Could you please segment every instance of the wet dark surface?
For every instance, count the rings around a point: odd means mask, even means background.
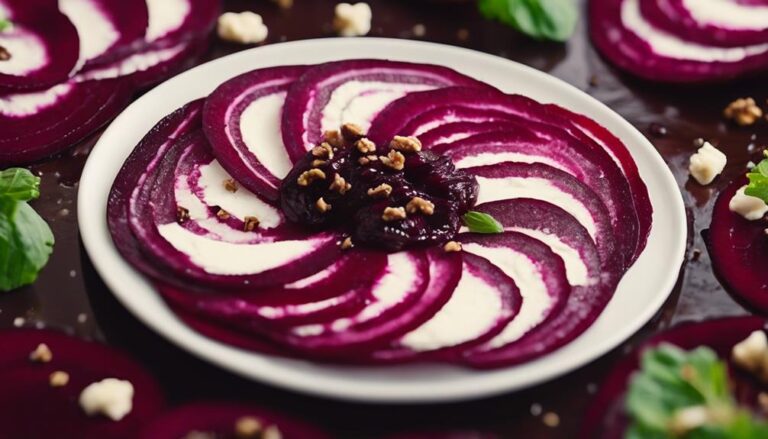
[[[734,177],[744,172],[748,160],[759,160],[761,147],[768,145],[768,123],[764,121],[751,128],[734,127],[721,118],[722,109],[736,97],[751,96],[763,104],[768,94],[764,78],[721,85],[668,87],[639,81],[617,73],[596,54],[585,35],[585,22],[567,45],[533,42],[500,25],[482,20],[471,2],[423,2],[412,0],[371,0],[374,16],[372,36],[415,38],[414,26],[423,25],[426,32],[420,39],[468,47],[521,62],[554,75],[588,92],[621,114],[652,141],[675,174],[687,205],[692,226],[688,261],[677,288],[658,316],[626,345],[586,367],[550,383],[525,391],[484,401],[439,406],[389,407],[345,404],[305,397],[248,382],[207,365],[175,348],[135,320],[114,298],[94,273],[80,243],[76,219],[77,180],[95,137],[56,160],[32,167],[43,179],[41,199],[33,205],[52,226],[57,242],[53,257],[35,285],[0,296],[0,327],[44,325],[63,328],[81,336],[103,339],[134,354],[156,373],[174,402],[213,398],[253,401],[320,424],[339,437],[373,437],[391,433],[424,430],[463,430],[492,432],[504,437],[549,438],[573,438],[592,392],[603,376],[627,348],[657,330],[679,321],[710,317],[743,314],[747,312],[725,292],[713,274],[700,232],[708,226],[715,195]],[[248,5],[262,15],[271,32],[267,45],[281,41],[329,36],[334,2],[323,0],[296,0],[293,9],[284,12],[268,0],[226,1],[227,9],[242,10]],[[702,136],[726,150],[730,161],[726,173],[706,188],[688,179],[687,162],[694,149],[693,140]],[[206,58],[215,58],[246,47],[216,42]],[[559,426],[546,426],[539,412],[559,414]]]

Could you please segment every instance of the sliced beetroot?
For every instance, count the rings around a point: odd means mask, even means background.
[[[265,429],[271,427],[277,428],[282,439],[326,439],[331,437],[315,427],[302,422],[260,407],[222,402],[207,402],[205,403],[192,403],[175,409],[163,415],[158,419],[146,426],[138,437],[140,439],[179,439],[191,437],[192,433],[207,434],[213,437],[224,439],[240,437],[236,435],[235,427],[238,421],[247,418],[253,418],[260,422]]]
[[[440,359],[449,361],[459,357],[463,351],[482,344],[496,336],[519,312],[522,300],[519,289],[513,280],[501,270],[483,258],[470,254],[462,254],[463,264],[461,278],[447,303],[424,324],[402,336],[388,347],[374,351],[367,356],[369,360],[378,363],[403,362],[402,361]]]
[[[0,33],[0,46],[10,54],[10,59],[0,61],[0,92],[6,93],[24,89],[41,89],[66,81],[76,68],[79,55],[79,40],[77,30],[72,23],[59,9],[57,0],[35,0],[23,1],[1,0],[0,5],[0,12],[13,23],[13,27]]]
[[[499,164],[466,169],[478,178],[479,189],[478,204],[504,200],[526,198],[539,200],[556,205],[573,217],[584,227],[598,248],[610,255],[612,247],[618,249],[617,257],[621,255],[622,244],[616,237],[621,236],[621,229],[614,232],[606,209],[598,197],[590,189],[566,172],[539,163],[531,164],[507,162]],[[611,260],[615,270],[622,270],[623,266]]]
[[[723,0],[653,0],[640,2],[640,9],[644,18],[654,26],[664,31],[677,36],[684,40],[710,46],[739,47],[760,44],[768,42],[768,4]]]
[[[531,131],[540,139],[539,146],[540,155],[545,154],[547,146],[553,149],[548,155],[550,160],[554,160],[557,153],[561,155],[559,161],[567,160],[567,156],[560,153],[567,151],[573,156],[580,153],[581,159],[572,161],[571,168],[582,167],[578,177],[599,195],[609,212],[613,227],[622,230],[624,251],[627,263],[631,263],[642,250],[640,235],[647,235],[648,231],[639,231],[637,213],[626,177],[608,152],[591,137],[587,135],[562,113],[556,113],[546,106],[520,95],[506,95],[494,90],[476,90],[459,87],[413,93],[393,103],[380,113],[373,124],[368,136],[378,145],[395,135],[417,135],[446,123],[458,122],[450,109],[463,108],[487,112],[494,118],[503,113],[513,132],[513,141],[529,140]],[[501,152],[505,142],[499,142],[493,152],[497,154]],[[469,140],[460,138],[452,143],[459,145]],[[428,119],[422,116],[430,112],[434,118]],[[512,141],[510,145],[511,152],[516,152]],[[520,146],[519,150],[530,149],[529,146]],[[439,112],[438,108],[447,108],[446,112]],[[585,171],[589,166],[593,171]]]
[[[410,92],[458,85],[471,87],[491,88],[485,84],[445,67],[431,65],[368,59],[360,59],[326,63],[315,67],[306,72],[294,85],[288,93],[285,104],[282,125],[283,140],[289,156],[294,161],[299,160],[310,149],[320,143],[326,130],[335,130],[345,123],[354,123],[367,130],[373,119],[386,105]]]
[[[133,91],[127,84],[117,79],[108,81],[66,82],[45,90],[40,91],[8,94],[0,96],[0,124],[3,128],[0,134],[0,165],[5,166],[32,162],[57,153],[80,141],[111,120],[130,100]]]
[[[463,352],[461,361],[471,366],[482,368],[498,367],[516,363],[521,360],[515,352],[515,345],[523,340],[526,335],[559,314],[568,299],[572,289],[568,281],[565,264],[562,259],[541,241],[519,232],[505,232],[497,235],[484,235],[469,233],[462,234],[459,238],[464,252],[483,257],[498,267],[515,281],[523,298],[522,306],[514,319],[495,336],[483,344]],[[545,354],[548,350],[536,350],[535,355]]]
[[[729,361],[733,346],[745,339],[754,331],[765,330],[765,318],[751,317],[731,317],[699,322],[686,322],[654,336],[622,360],[604,380],[600,390],[588,408],[579,436],[584,439],[589,439],[598,437],[608,439],[624,439],[629,422],[624,410],[626,394],[631,376],[639,369],[640,360],[643,352],[662,343],[669,343],[689,351],[703,345],[713,349],[721,359],[729,363],[732,383],[737,390],[735,394],[740,403],[756,408],[758,394],[764,390],[755,385],[755,379],[743,373]]]
[[[3,331],[0,335],[3,352],[0,356],[0,420],[0,436],[11,438],[38,438],[51,437],[91,439],[134,438],[140,428],[159,414],[164,408],[164,398],[158,384],[141,366],[121,352],[101,344],[83,341],[56,331],[20,329]],[[102,416],[88,416],[81,408],[78,401],[80,393],[86,386],[106,378],[115,378],[130,381],[134,388],[133,409],[126,417],[118,422]],[[41,343],[47,345],[53,355],[51,361],[46,363],[30,361],[30,355]],[[64,387],[52,387],[49,382],[51,373],[61,370],[69,375],[69,381]]]
[[[763,44],[726,48],[708,45],[703,45],[678,37],[655,26],[644,17],[640,8],[640,0],[601,0],[590,2],[589,8],[591,36],[594,43],[603,55],[620,68],[634,75],[655,81],[683,83],[723,81],[734,77],[761,72],[768,70],[768,44]]]
[[[719,196],[715,204],[711,225],[706,235],[708,248],[714,269],[730,293],[761,313],[768,313],[768,272],[766,268],[768,261],[768,236],[765,231],[766,225],[764,221],[750,221],[730,210],[729,203],[739,189],[747,184],[747,179],[742,177],[730,184]]]
[[[261,69],[246,73],[226,81],[210,94],[206,100],[203,118],[203,126],[213,152],[219,162],[237,181],[250,190],[272,200],[277,200],[280,182],[291,169],[292,163],[283,145],[280,124],[283,105],[288,88],[307,68],[302,66],[287,66]]]

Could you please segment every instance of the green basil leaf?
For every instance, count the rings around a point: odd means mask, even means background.
[[[573,34],[578,18],[578,8],[574,0],[480,0],[478,5],[481,12],[486,18],[498,20],[533,38],[542,40],[565,41]]]
[[[39,188],[40,184],[40,178],[34,175],[26,169],[20,168],[11,168],[6,170],[0,171],[0,197],[4,197],[12,200],[21,201],[28,201],[38,198],[40,194]]]
[[[504,232],[503,226],[494,218],[490,215],[476,211],[470,211],[462,216],[462,220],[465,226],[468,227],[471,232],[486,234],[496,234]]]
[[[4,198],[0,200],[0,290],[7,291],[35,282],[39,272],[46,264],[52,252],[54,241],[54,237],[47,223],[25,202],[15,201]]]

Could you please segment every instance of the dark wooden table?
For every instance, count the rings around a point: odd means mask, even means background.
[[[764,78],[709,86],[663,86],[635,80],[615,71],[596,54],[586,35],[586,20],[582,20],[574,37],[565,45],[532,41],[503,26],[483,20],[471,2],[431,2],[412,0],[369,0],[374,12],[372,36],[421,39],[471,48],[520,62],[561,78],[609,105],[650,138],[675,174],[689,211],[689,255],[677,288],[654,320],[622,347],[587,366],[553,382],[507,396],[459,404],[398,407],[343,403],[302,396],[243,380],[215,368],[179,350],[136,321],[114,298],[95,274],[80,242],[75,212],[80,171],[98,134],[59,158],[31,168],[42,177],[42,197],[33,205],[52,226],[57,242],[53,257],[35,285],[0,296],[0,328],[17,325],[61,328],[83,337],[101,339],[131,352],[158,376],[174,404],[203,399],[245,400],[277,409],[316,423],[342,438],[368,438],[393,433],[427,430],[489,432],[505,437],[538,438],[572,438],[579,427],[581,417],[602,376],[626,350],[653,332],[680,321],[747,313],[726,293],[713,274],[700,232],[708,227],[712,205],[719,190],[732,178],[744,172],[748,160],[759,160],[762,147],[768,144],[768,122],[748,128],[733,127],[721,118],[722,109],[735,97],[752,96],[764,103],[768,92]],[[334,0],[295,0],[294,8],[284,11],[268,0],[224,2],[228,10],[252,9],[262,15],[271,32],[266,45],[292,40],[331,36]],[[707,188],[688,180],[687,163],[696,137],[708,138],[727,152],[730,161],[726,173]],[[212,59],[246,48],[214,41],[205,59]],[[540,413],[556,413],[560,420],[559,426],[546,426]],[[413,30],[423,24],[424,34]]]

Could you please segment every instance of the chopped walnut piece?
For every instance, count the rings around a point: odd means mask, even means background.
[[[758,405],[763,413],[768,413],[768,393],[762,392],[761,391],[758,395]]]
[[[358,140],[355,144],[355,146],[359,152],[363,154],[367,154],[372,153],[376,151],[376,145],[370,140],[366,138],[363,138]]]
[[[225,210],[220,208],[219,209],[216,214],[217,217],[222,220],[225,220],[229,219],[231,215]]]
[[[265,429],[260,439],[282,439],[282,435],[280,431],[277,426],[273,425],[271,425]]]
[[[334,179],[330,186],[329,185],[329,190],[333,191],[337,191],[339,194],[343,195],[347,193],[351,188],[351,184],[347,183],[345,179],[338,173],[334,175]]]
[[[392,186],[386,183],[383,183],[378,186],[374,188],[371,188],[367,191],[367,195],[373,197],[380,197],[384,198],[389,197],[393,189]]]
[[[409,213],[415,213],[419,212],[425,215],[434,215],[434,207],[435,207],[433,203],[420,197],[413,197],[406,206],[406,211]]]
[[[326,177],[325,173],[319,169],[311,169],[304,172],[298,177],[297,182],[299,186],[307,186],[313,182],[317,180],[324,180]]]
[[[747,338],[738,343],[732,348],[731,357],[735,365],[751,373],[763,382],[768,383],[768,338],[763,330],[756,330],[750,334]]]
[[[393,221],[405,219],[407,217],[406,213],[405,208],[401,207],[386,207],[383,212],[382,217],[383,220],[388,222]]]
[[[179,206],[177,206],[177,220],[180,224],[185,222],[190,219],[189,210],[183,207]]]
[[[244,231],[248,232],[252,232],[253,231],[259,226],[260,222],[257,217],[251,216],[246,216],[244,219]]]
[[[316,207],[319,212],[324,213],[329,212],[332,208],[332,206],[325,201],[323,197],[320,197],[316,202]]]
[[[353,247],[353,243],[351,238],[350,237],[346,237],[342,242],[340,246],[342,250],[346,250],[351,248]]]
[[[192,431],[185,435],[183,439],[217,439],[215,434],[208,432],[194,431]]]
[[[557,427],[560,423],[560,419],[559,415],[553,412],[548,412],[544,414],[542,418],[542,422],[547,426],[553,428]]]
[[[329,143],[325,142],[320,145],[315,147],[311,151],[313,156],[317,158],[324,159],[332,159],[334,156],[333,147]]]
[[[403,170],[405,165],[405,156],[400,152],[392,149],[387,156],[383,156],[379,157],[383,164],[388,167],[394,170],[399,171]]]
[[[418,138],[410,136],[409,137],[401,136],[395,136],[390,143],[390,148],[394,150],[405,152],[419,152],[422,148],[422,144]]]
[[[347,123],[341,126],[341,133],[344,140],[348,142],[354,142],[364,137],[365,133],[361,127],[355,124],[351,123]]]
[[[367,157],[362,157],[358,159],[358,163],[361,165],[367,165],[371,162],[370,161]]]
[[[444,246],[444,251],[447,252],[457,252],[462,250],[462,247],[460,243],[455,241],[448,241]]]
[[[328,162],[324,160],[313,160],[312,162],[312,166],[315,167],[323,166],[324,165]]]
[[[238,185],[237,182],[233,179],[225,179],[223,185],[224,183],[224,188],[229,192],[235,193],[238,189]]]
[[[754,124],[757,120],[763,116],[763,110],[758,106],[753,98],[740,98],[730,103],[723,112],[724,117],[734,120],[738,125],[745,126]]]
[[[0,61],[6,61],[10,60],[12,56],[11,55],[9,51],[4,47],[0,45]]]
[[[42,363],[49,363],[52,359],[53,355],[49,347],[43,343],[39,343],[35,350],[30,353],[29,357],[30,361]]]
[[[254,439],[261,438],[264,430],[261,421],[254,417],[250,416],[246,416],[238,419],[235,424],[235,436],[239,439]]]
[[[275,3],[282,9],[289,9],[293,6],[294,2],[294,0],[271,0]]]
[[[330,130],[324,132],[324,142],[327,143],[334,148],[342,148],[344,145],[344,140],[341,134],[338,130]]]
[[[49,383],[51,387],[62,387],[67,385],[69,381],[70,377],[68,373],[61,371],[55,371],[49,375]]]

